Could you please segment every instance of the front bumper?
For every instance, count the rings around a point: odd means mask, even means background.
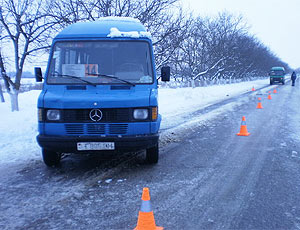
[[[83,151],[78,151],[77,148],[77,142],[115,142],[115,151],[132,151],[136,150],[145,149],[155,146],[158,142],[159,136],[158,134],[145,135],[131,136],[124,136],[120,137],[116,136],[109,136],[105,137],[99,136],[49,136],[41,134],[37,136],[37,141],[40,146],[47,149],[63,153],[82,153]],[[97,152],[95,151],[85,151],[83,152]],[[110,149],[106,151],[111,151]]]
[[[284,78],[272,78],[271,81],[274,82],[280,82],[278,83],[284,82]]]

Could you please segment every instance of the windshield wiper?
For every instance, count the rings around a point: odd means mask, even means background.
[[[74,79],[79,80],[86,83],[90,85],[93,85],[95,88],[97,85],[89,81],[83,79],[79,77],[74,76],[72,75],[60,74],[56,72],[53,74],[52,75],[52,76],[56,76]]]
[[[122,79],[121,79],[117,77],[103,74],[87,73],[89,75],[94,76],[103,77],[111,79],[114,79],[125,83],[130,85],[135,86],[135,84],[129,81]]]

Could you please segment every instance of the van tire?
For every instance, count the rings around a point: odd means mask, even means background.
[[[158,163],[159,155],[159,151],[158,142],[154,147],[146,149],[146,162],[150,164],[154,164]]]
[[[60,163],[61,157],[61,153],[53,151],[46,149],[42,149],[42,154],[44,163],[48,166],[51,167],[56,166]]]

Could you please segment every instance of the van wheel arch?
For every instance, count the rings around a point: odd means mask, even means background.
[[[46,165],[50,167],[56,166],[59,165],[61,158],[61,156],[62,154],[58,152],[43,148],[42,151],[43,160]]]
[[[146,149],[146,162],[150,164],[154,164],[158,163],[159,155],[159,149],[158,142],[155,146],[150,148]]]

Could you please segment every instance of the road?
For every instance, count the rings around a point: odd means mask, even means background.
[[[272,99],[268,101],[266,92],[260,95],[256,93],[247,94],[235,99],[240,103],[208,120],[187,125],[179,131],[175,128],[161,144],[160,150],[161,156],[158,165],[148,165],[144,163],[144,152],[114,156],[66,156],[59,168],[46,168],[40,159],[29,164],[13,164],[0,169],[0,229],[133,229],[136,225],[143,187],[149,187],[156,224],[167,229],[300,229],[300,89],[299,84],[294,87],[282,84],[277,87],[278,93],[272,93]],[[246,123],[250,136],[236,136],[240,128],[242,116],[246,116]],[[263,109],[256,109],[257,97],[261,97]],[[220,103],[219,107],[226,106],[226,103]],[[206,115],[199,112],[200,117]]]

